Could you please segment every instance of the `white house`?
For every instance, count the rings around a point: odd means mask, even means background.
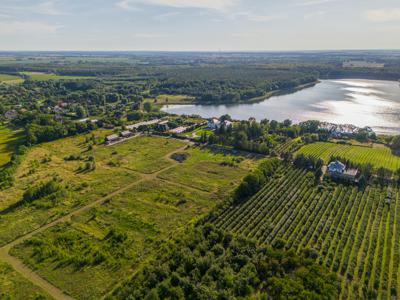
[[[229,127],[231,127],[233,123],[230,121],[226,120],[222,122],[219,119],[215,118],[211,118],[213,119],[209,119],[207,125],[208,123],[208,128],[213,129],[218,129],[222,126]]]
[[[207,124],[208,126],[208,128],[213,129],[217,129],[219,128],[221,124],[220,120],[216,118],[211,118],[213,119],[209,119]]]
[[[342,163],[339,161],[338,160],[331,162],[328,166],[328,172],[331,173],[344,173],[346,169],[346,166]]]

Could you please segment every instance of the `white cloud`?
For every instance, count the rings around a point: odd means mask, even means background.
[[[163,21],[170,18],[175,17],[180,15],[180,13],[178,12],[168,12],[170,13],[166,13],[158,15],[153,17],[153,19],[161,21]]]
[[[269,22],[271,21],[285,19],[287,16],[284,14],[266,15],[250,14],[248,17],[249,20],[255,22]]]
[[[11,18],[11,15],[0,13],[0,18]]]
[[[169,36],[164,34],[152,33],[135,33],[131,35],[133,37],[131,38],[140,39],[153,39],[168,38]]]
[[[299,6],[310,6],[326,4],[326,3],[335,2],[339,0],[302,0],[304,1],[297,2],[296,5]]]
[[[325,15],[326,15],[326,11],[314,11],[316,12],[312,12],[304,15],[304,19],[311,19],[321,17]]]
[[[247,33],[235,33],[231,34],[231,37],[236,38],[242,39],[243,38],[253,38],[257,37],[257,34],[253,33],[249,33],[245,32]]]
[[[365,15],[368,20],[374,22],[383,22],[400,21],[400,9],[378,9],[376,10],[370,10],[365,12]]]
[[[268,22],[287,18],[287,15],[285,14],[269,14],[271,15],[263,14],[258,14],[248,11],[246,12],[240,12],[232,14],[230,18],[235,19],[239,17],[244,17],[248,20],[254,22]]]
[[[58,1],[54,1],[50,0],[50,1],[43,2],[39,4],[35,7],[32,9],[36,12],[40,14],[47,15],[52,15],[54,16],[61,15],[65,14],[56,7],[56,2]]]
[[[155,6],[159,6],[179,8],[198,8],[215,10],[219,10],[223,11],[235,5],[237,0],[122,0],[117,3],[117,7],[127,10],[136,10],[138,6],[148,5]]]
[[[52,25],[47,23],[41,22],[18,21],[13,22],[0,22],[0,35],[5,36],[13,35],[34,34],[51,34],[56,32],[61,26],[56,25]]]

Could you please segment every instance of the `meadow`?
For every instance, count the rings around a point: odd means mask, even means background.
[[[307,250],[319,263],[341,276],[341,299],[364,299],[369,297],[381,299],[389,299],[396,296],[400,288],[400,214],[399,188],[393,185],[382,187],[372,183],[364,191],[356,187],[326,182],[318,187],[314,183],[314,175],[304,170],[282,166],[259,193],[244,203],[224,208],[217,215],[213,221],[219,228],[257,240],[261,244],[283,245],[287,248],[299,252]]]
[[[78,299],[97,299],[109,291],[123,278],[141,268],[153,255],[163,241],[172,237],[188,224],[203,216],[229,195],[241,178],[255,165],[255,161],[201,149],[179,140],[147,136],[137,137],[112,146],[96,145],[89,152],[87,140],[93,140],[90,136],[64,139],[34,147],[19,168],[16,175],[19,179],[13,188],[0,193],[5,196],[0,224],[0,240],[3,244],[67,213],[107,195],[111,197],[77,214],[68,221],[59,223],[38,233],[12,249],[11,254],[18,257],[47,280],[67,293]],[[11,210],[7,208],[23,197],[24,188],[56,175],[61,179],[68,192],[53,206],[46,206],[44,198]],[[79,160],[78,156],[86,157],[93,154],[97,168],[89,172],[76,172],[87,159]],[[180,162],[174,160],[171,154],[175,152],[187,158]],[[107,132],[99,131],[95,135],[99,142]],[[72,154],[76,160],[69,159]],[[35,169],[31,173],[32,163]]]
[[[15,75],[4,74],[0,74],[0,83],[4,82],[5,83],[18,83],[23,81],[24,80],[20,77]]]
[[[43,299],[43,300],[52,298],[39,288],[35,286],[16,272],[8,265],[0,261],[0,298],[5,300],[20,299],[32,300]]]
[[[184,104],[191,103],[195,102],[195,98],[190,96],[184,95],[172,95],[160,94],[162,95],[158,95],[155,99],[149,98],[145,99],[145,102],[150,102],[158,105],[171,104]]]
[[[148,167],[149,172],[156,171],[172,163],[167,159],[163,157],[171,151],[179,149],[184,145],[183,142],[162,140],[155,148],[153,143],[159,138],[144,137],[132,139],[124,143],[111,147],[106,147],[102,145],[93,145],[92,136],[77,136],[35,146],[27,153],[15,174],[15,183],[13,187],[0,192],[0,244],[4,244],[55,219],[77,208],[101,198],[134,182],[141,178],[140,174],[132,170],[143,170],[144,166]],[[61,193],[54,199],[43,199],[27,204],[22,201],[25,190],[34,187],[52,180],[57,180],[63,188]],[[131,165],[126,166],[119,163],[116,150],[119,146],[122,152],[136,145],[139,150],[128,153],[121,160],[128,160]],[[98,130],[95,134],[98,143],[104,140],[104,136],[110,132]],[[85,169],[89,166],[95,165],[95,169]],[[142,161],[150,161],[146,164]],[[69,158],[73,156],[73,161]]]
[[[9,128],[3,125],[0,125],[0,168],[10,161],[11,156],[16,149],[19,144],[21,144],[22,138],[22,131],[14,132]]]
[[[21,72],[20,74],[27,76],[30,80],[37,81],[57,80],[71,80],[90,79],[94,78],[96,77],[86,76],[66,76],[49,73],[33,72]]]
[[[400,168],[400,157],[393,155],[390,149],[382,145],[377,144],[372,147],[368,146],[360,146],[339,144],[327,142],[318,142],[303,146],[296,154],[303,154],[307,156],[311,156],[323,159],[327,164],[332,156],[338,156],[353,161],[354,163],[365,164],[370,163],[375,168],[383,167],[390,170],[395,171]]]

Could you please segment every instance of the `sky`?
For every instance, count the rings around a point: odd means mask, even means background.
[[[0,0],[0,50],[40,50],[129,51],[139,50],[160,51],[272,51],[354,49],[400,49],[400,0],[395,0]]]

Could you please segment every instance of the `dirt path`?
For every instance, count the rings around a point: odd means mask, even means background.
[[[10,265],[19,273],[34,284],[41,288],[51,296],[56,299],[65,300],[73,300],[73,298],[67,295],[61,290],[40,276],[29,268],[19,259],[9,254],[9,251],[15,246],[37,234],[60,223],[68,221],[73,217],[94,207],[101,204],[117,195],[122,193],[145,181],[156,179],[158,175],[167,170],[176,166],[178,162],[170,158],[172,154],[180,152],[186,149],[189,144],[184,146],[171,152],[163,157],[173,164],[153,173],[149,174],[140,173],[141,178],[140,179],[121,188],[107,195],[76,210],[65,215],[60,218],[42,226],[16,239],[0,248],[0,259]]]

